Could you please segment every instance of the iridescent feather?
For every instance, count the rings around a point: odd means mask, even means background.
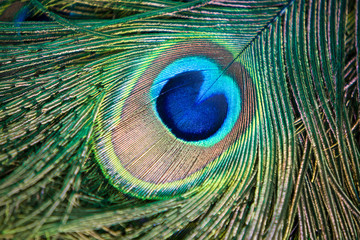
[[[0,6],[0,238],[9,239],[57,238],[62,239],[341,239],[359,239],[360,226],[359,75],[360,3],[352,0],[270,1],[197,0],[193,1],[157,0],[100,0],[96,1],[44,0],[19,1],[5,0]]]

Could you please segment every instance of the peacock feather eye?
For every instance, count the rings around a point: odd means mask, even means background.
[[[161,51],[149,55],[145,63],[136,66],[136,73],[112,88],[104,98],[97,123],[95,151],[97,160],[104,174],[113,186],[124,192],[137,197],[148,199],[165,198],[191,190],[205,183],[212,184],[217,181],[225,181],[223,175],[230,176],[234,169],[238,147],[244,139],[244,134],[250,127],[256,108],[256,96],[253,81],[244,66],[237,62],[232,63],[236,53],[231,51],[231,47],[214,41],[193,39],[186,41],[180,41],[170,44],[165,44]]]

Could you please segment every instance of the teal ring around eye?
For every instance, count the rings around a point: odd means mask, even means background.
[[[151,99],[157,99],[161,91],[161,90],[170,78],[181,73],[192,71],[200,71],[204,76],[204,80],[197,98],[205,99],[215,94],[224,94],[228,104],[226,118],[220,129],[212,136],[206,139],[190,143],[199,146],[207,147],[212,146],[224,138],[231,130],[234,126],[237,120],[241,110],[241,100],[239,88],[232,78],[223,73],[222,71],[216,63],[204,57],[194,56],[196,57],[187,57],[176,60],[163,69],[153,82],[150,92]],[[158,118],[161,119],[157,111],[153,100],[153,110]]]

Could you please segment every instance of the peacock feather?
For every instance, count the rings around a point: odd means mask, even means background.
[[[360,0],[192,0],[76,0],[4,0],[0,5],[0,239],[318,239],[358,239],[360,235],[360,119],[359,49],[360,45]]]

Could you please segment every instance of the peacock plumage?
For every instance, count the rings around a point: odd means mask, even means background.
[[[151,0],[147,1],[137,0],[4,0],[0,5],[0,239],[318,239],[358,239],[360,235],[360,83],[359,79],[360,17],[360,1],[356,0]]]

